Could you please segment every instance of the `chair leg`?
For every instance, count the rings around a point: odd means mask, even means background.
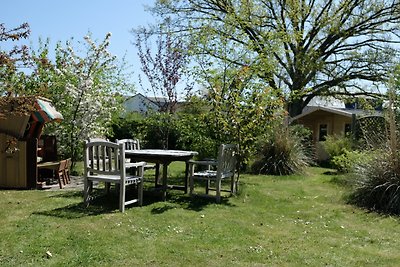
[[[143,204],[143,179],[139,182],[141,183],[138,183],[137,187],[138,193],[138,202],[139,206],[142,206]]]
[[[63,170],[61,174],[64,185],[67,185],[68,183],[67,178],[64,171]]]
[[[106,181],[105,186],[106,194],[109,194],[110,192],[111,183],[107,182]]]
[[[67,170],[65,170],[64,173],[64,175],[66,179],[67,184],[69,184],[71,182],[70,177],[69,171]]]
[[[193,164],[189,164],[188,166],[189,180],[189,195],[191,196],[193,195],[194,187],[194,168]]]
[[[122,212],[126,211],[125,210],[125,197],[126,185],[122,183],[120,183],[120,190],[119,195],[120,193],[119,206],[119,210]]]
[[[232,176],[231,179],[231,195],[234,194],[236,194],[235,179],[234,180],[235,176]]]
[[[58,181],[60,189],[64,188],[63,187],[63,179],[57,171],[56,173],[56,178]]]
[[[93,181],[90,181],[86,179],[84,181],[84,203],[86,207],[88,207],[90,198],[90,195],[92,191],[93,187]]]
[[[192,196],[194,189],[194,180],[192,176],[190,176],[189,179],[189,195]]]
[[[210,182],[210,180],[206,180],[206,188],[205,188],[207,196],[209,194]]]
[[[222,180],[218,179],[216,181],[216,202],[219,203],[221,202],[221,181]]]

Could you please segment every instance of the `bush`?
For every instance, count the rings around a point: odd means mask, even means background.
[[[326,139],[322,144],[324,149],[332,160],[333,157],[339,156],[345,153],[345,151],[351,151],[352,149],[352,142],[350,138],[348,137],[343,137],[335,135],[329,135],[325,137],[327,138]]]
[[[219,145],[219,144],[213,136],[213,129],[208,125],[203,116],[196,115],[190,114],[180,114],[176,123],[177,139],[177,148],[184,150],[191,150],[199,152],[198,158],[205,158],[216,157]]]
[[[157,113],[155,112],[145,116],[135,113],[129,114],[125,117],[116,119],[112,125],[113,133],[107,136],[110,140],[130,138],[136,139],[140,139],[142,148],[176,149],[177,134],[176,129],[176,119],[172,114],[166,113]]]
[[[359,165],[364,161],[368,159],[369,155],[367,152],[353,151],[349,151],[346,149],[344,149],[342,154],[333,157],[331,160],[332,167],[342,173],[350,173],[354,171],[355,167]]]
[[[400,157],[398,153],[393,157],[390,152],[384,151],[377,151],[370,160],[367,160],[358,166],[356,172],[355,188],[354,192],[350,195],[349,202],[372,210],[382,211],[387,213],[400,214]]]
[[[112,125],[113,133],[107,136],[110,140],[130,138],[141,139],[141,148],[161,148],[189,150],[193,150],[199,153],[199,158],[215,156],[218,150],[219,145],[213,137],[213,129],[207,123],[201,115],[196,115],[184,113],[169,114],[167,113],[152,113],[145,117],[139,114],[130,114],[123,118],[114,119],[114,124]]]
[[[131,113],[124,117],[114,119],[112,126],[112,133],[106,136],[109,140],[113,141],[116,139],[120,139],[131,138],[143,140],[144,138],[142,129],[144,128],[145,123],[145,119],[142,115],[135,113]]]
[[[294,133],[290,128],[275,128],[267,137],[266,141],[261,141],[259,145],[259,149],[255,160],[251,167],[251,171],[254,173],[259,174],[286,175],[301,172],[310,164],[310,158],[308,157],[302,142],[302,138]]]

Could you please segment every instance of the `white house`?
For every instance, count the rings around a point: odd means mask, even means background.
[[[159,111],[162,106],[167,102],[167,99],[163,97],[147,97],[139,93],[135,95],[127,97],[124,103],[126,113],[127,112],[136,112],[144,114],[151,110],[152,111]]]

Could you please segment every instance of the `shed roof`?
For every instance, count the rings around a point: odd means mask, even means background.
[[[290,123],[306,116],[318,111],[323,111],[351,118],[354,115],[363,117],[366,116],[382,116],[382,111],[371,110],[357,109],[336,108],[332,107],[318,106],[308,106],[304,108],[302,113],[290,119]]]
[[[14,97],[9,101],[2,101],[1,109],[0,111],[7,115],[0,118],[0,132],[13,136],[17,138],[22,138],[27,128],[28,122],[36,122],[42,124],[53,121],[61,121],[63,118],[62,114],[55,109],[52,105],[50,100],[42,97]],[[15,110],[19,106],[21,108],[18,112],[12,113],[11,110]],[[28,105],[23,105],[19,103],[28,103]],[[29,101],[33,101],[33,106],[31,105]],[[22,100],[19,102],[14,100],[20,99]],[[6,104],[11,103],[13,104]]]

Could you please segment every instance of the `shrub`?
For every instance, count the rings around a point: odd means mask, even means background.
[[[382,211],[388,213],[400,214],[400,155],[397,153],[394,160],[392,153],[385,151],[377,151],[370,160],[366,160],[358,166],[356,171],[355,190],[351,194],[349,199],[350,203],[355,204],[373,210]]]
[[[369,155],[370,156],[367,152],[355,151],[349,151],[346,149],[344,149],[342,154],[333,157],[331,160],[332,167],[342,173],[349,173],[354,171],[355,167],[359,165],[364,161],[368,160]]]
[[[350,138],[349,137],[345,137],[334,135],[329,135],[325,137],[327,138],[326,139],[322,144],[325,151],[326,151],[330,158],[336,157],[341,155],[345,153],[345,151],[351,151],[352,149],[352,142]]]
[[[310,160],[302,143],[302,138],[301,138],[288,128],[275,128],[267,137],[266,141],[261,141],[259,145],[259,149],[255,160],[251,167],[253,173],[261,174],[286,175],[296,173],[303,171],[305,167],[309,165]]]
[[[144,138],[142,131],[144,127],[146,120],[142,115],[135,113],[131,113],[123,117],[115,118],[112,125],[112,131],[107,137],[108,139],[113,141],[117,139],[133,138],[143,140]]]
[[[214,135],[213,130],[207,123],[204,117],[199,115],[187,114],[180,114],[176,123],[177,139],[177,149],[189,150],[198,151],[198,158],[206,158],[215,157],[218,150],[219,144],[213,136]]]

